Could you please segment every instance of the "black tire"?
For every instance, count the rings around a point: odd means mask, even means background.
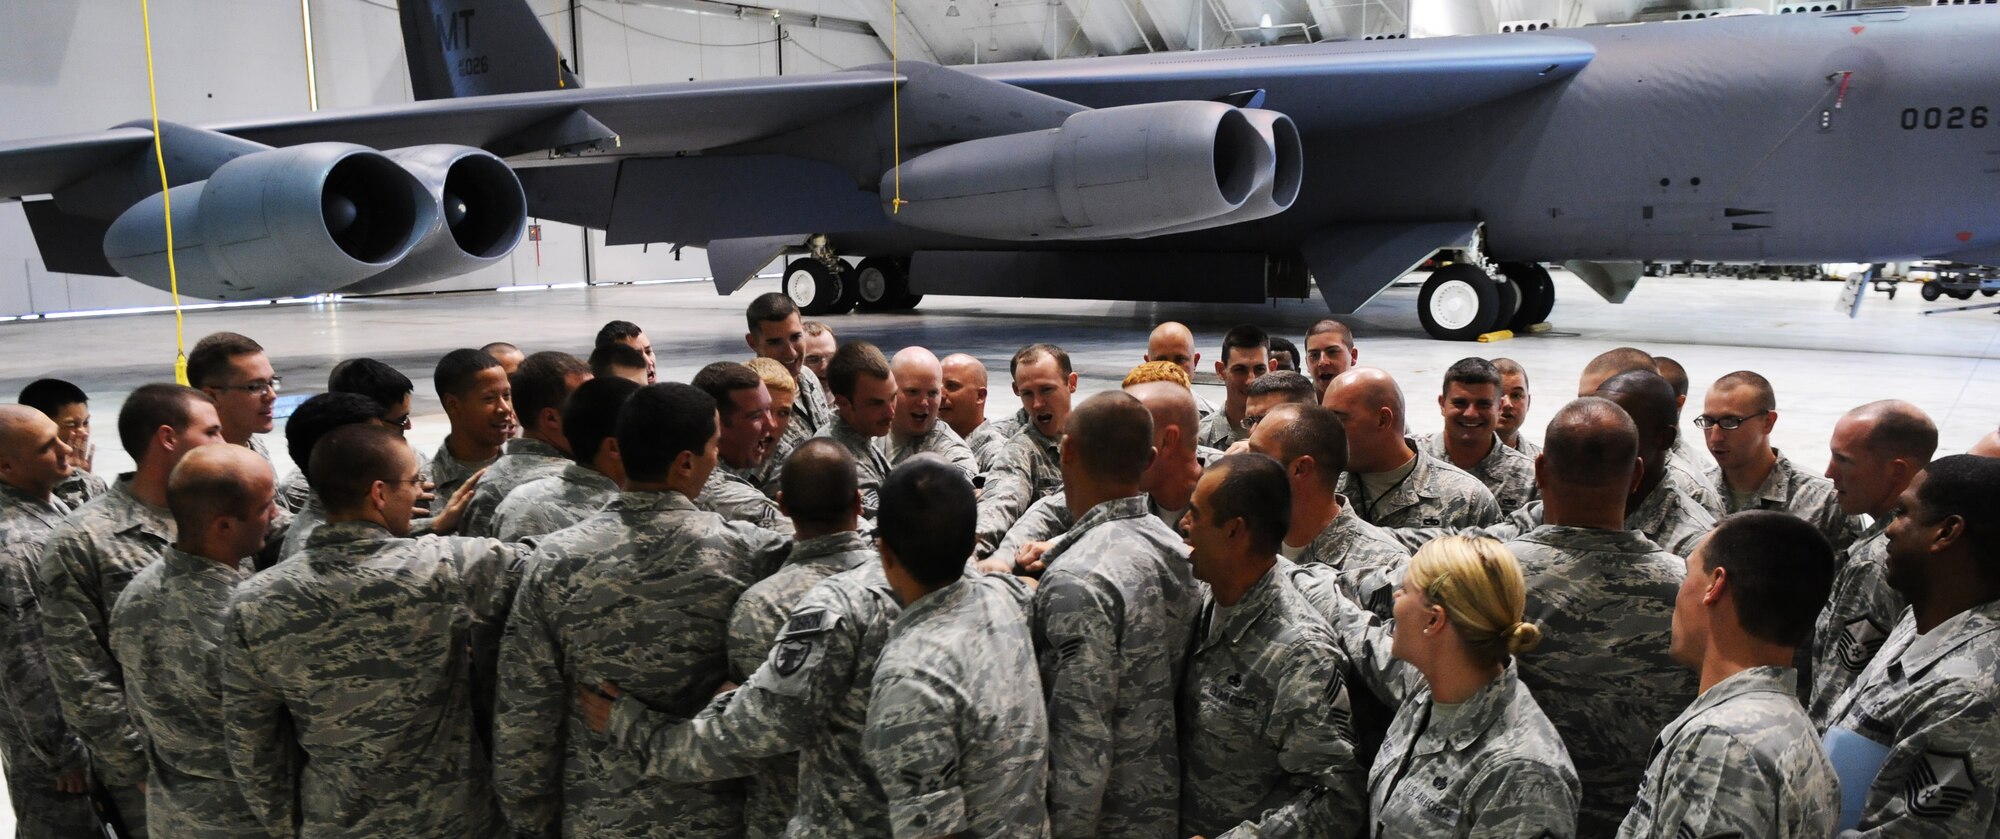
[[[1947,291],[1947,294],[1953,298],[1961,301],[1970,300],[1973,295],[1973,291],[1968,289],[1960,290]]]
[[[1508,321],[1507,328],[1518,333],[1525,332],[1530,326],[1547,321],[1556,299],[1552,280],[1547,270],[1539,264],[1529,263],[1502,263],[1499,267],[1502,274],[1518,287],[1521,301],[1519,307]]]
[[[1942,295],[1942,288],[1935,282],[1928,282],[1921,284],[1920,293],[1924,300],[1933,302],[1939,299]]]
[[[1982,296],[1989,297],[1993,297],[2000,294],[2000,289],[1982,289],[1980,292]]]
[[[921,302],[925,295],[913,293],[907,293],[890,309],[897,311],[906,311],[915,309]]]
[[[1495,285],[1499,300],[1496,317],[1489,331],[1509,328],[1509,324],[1523,302],[1521,287],[1511,281],[1496,278]]]
[[[804,257],[792,261],[787,265],[783,282],[784,292],[804,315],[813,316],[842,313],[853,307],[852,295],[845,287],[851,285],[847,272],[836,274],[817,259]]]
[[[1469,341],[1492,329],[1499,319],[1501,299],[1497,284],[1484,271],[1470,264],[1456,263],[1434,271],[1421,290],[1418,303],[1418,314],[1425,331],[1434,338],[1442,340]]]
[[[864,311],[883,311],[907,308],[901,305],[910,297],[906,271],[898,261],[882,257],[870,257],[862,261],[853,271],[854,284],[858,307]]]

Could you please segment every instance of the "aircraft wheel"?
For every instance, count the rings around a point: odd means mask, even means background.
[[[908,287],[907,273],[900,263],[893,259],[881,257],[871,257],[863,260],[853,273],[858,305],[863,311],[881,311],[902,309],[906,298],[911,297]]]
[[[1946,292],[1953,298],[1961,301],[1968,300],[1973,296],[1972,290],[1959,290]]]
[[[1982,296],[1990,298],[2000,294],[2000,289],[1984,289],[1980,292]]]
[[[785,271],[784,292],[804,315],[815,316],[845,312],[853,306],[852,294],[844,289],[851,284],[851,272],[835,273],[818,260],[810,257],[802,257],[789,263]]]
[[[1500,293],[1495,282],[1481,269],[1467,263],[1455,263],[1434,271],[1421,290],[1418,303],[1419,318],[1426,332],[1434,338],[1445,340],[1468,341],[1491,329],[1500,318]]]
[[[1546,321],[1552,310],[1555,300],[1555,293],[1552,280],[1546,269],[1539,264],[1529,263],[1502,263],[1498,269],[1519,289],[1520,305],[1506,325],[1513,331],[1522,332],[1532,325]]]
[[[1921,283],[1920,291],[1921,297],[1926,301],[1934,302],[1942,296],[1942,291],[1939,285],[1934,282]]]
[[[924,295],[913,293],[907,293],[890,308],[897,311],[906,311],[915,309],[923,299]]]

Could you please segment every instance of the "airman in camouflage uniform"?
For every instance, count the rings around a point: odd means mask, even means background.
[[[80,793],[62,793],[57,790],[57,776],[88,770],[88,756],[82,742],[72,735],[64,722],[46,663],[40,605],[32,586],[43,543],[70,510],[58,497],[38,497],[8,484],[0,482],[0,610],[0,704],[0,762],[4,762],[7,792],[13,807],[17,834],[23,839],[65,839],[88,834],[94,823],[88,798]]]
[[[1341,674],[1347,665],[1323,619],[1293,585],[1288,562],[1280,558],[1233,606],[1221,611],[1210,597],[1200,623],[1208,629],[1190,658],[1179,698],[1183,764],[1180,830],[1184,835],[1354,835],[1366,812],[1363,772],[1356,759],[1350,700]]]
[[[493,527],[497,539],[510,542],[546,535],[568,527],[602,510],[620,492],[617,484],[607,475],[589,467],[571,463],[555,475],[528,482],[508,495],[495,511]]]
[[[441,443],[433,458],[423,471],[434,486],[434,495],[430,503],[430,512],[434,515],[442,513],[452,495],[474,474],[493,465],[498,458],[476,461],[461,461],[450,452],[449,438]]]
[[[1825,728],[1833,723],[1833,707],[1874,658],[1907,608],[1904,596],[1890,587],[1885,577],[1888,548],[1886,529],[1893,519],[1885,518],[1872,523],[1840,556],[1831,597],[1816,623],[1812,645],[1811,692],[1807,713],[1818,727]]]
[[[1035,672],[1035,649],[1022,618],[1018,584],[979,578],[962,578],[915,600],[894,621],[876,670],[862,744],[866,759],[885,794],[892,835],[898,839],[952,835],[1041,839],[1050,835],[1047,799],[1054,774],[1049,762],[1051,712],[1044,709]]]
[[[111,486],[102,478],[92,473],[79,468],[74,470],[71,476],[56,487],[53,493],[56,498],[62,501],[72,510],[79,508],[84,504],[108,492]]]
[[[1636,532],[1543,525],[1507,543],[1522,567],[1527,587],[1527,619],[1539,624],[1544,639],[1535,653],[1519,662],[1521,681],[1530,687],[1567,745],[1584,785],[1577,835],[1606,836],[1614,832],[1629,810],[1653,739],[1697,694],[1695,675],[1672,660],[1669,649],[1674,601],[1686,572],[1683,561]]]
[[[1341,510],[1330,524],[1303,549],[1293,561],[1302,565],[1321,565],[1333,572],[1342,592],[1358,602],[1366,602],[1363,582],[1371,573],[1392,571],[1406,563],[1411,555],[1388,531],[1365,522],[1356,513],[1346,497],[1336,494]]]
[[[795,437],[793,444],[815,435],[831,422],[834,417],[832,403],[817,375],[801,368],[794,373],[798,391],[792,423],[788,430],[788,437]],[[794,435],[791,429],[800,429],[801,433]]]
[[[1367,499],[1360,473],[1349,471],[1341,476],[1339,492],[1355,501],[1352,507],[1363,520],[1382,528],[1462,528],[1486,526],[1502,519],[1501,510],[1493,495],[1478,478],[1424,451],[1422,447],[1406,438],[1406,443],[1415,453],[1415,464],[1407,477],[1376,499]]]
[[[1718,493],[1712,490],[1706,476],[1713,463],[1706,452],[1695,453],[1701,450],[1687,434],[1681,433],[1676,436],[1675,446],[1667,452],[1667,465],[1697,504],[1717,518],[1727,514],[1727,493]]]
[[[764,494],[758,487],[749,469],[741,471],[719,462],[694,502],[702,509],[716,514],[728,521],[743,522],[784,535],[793,534],[793,523],[786,517],[773,498]]]
[[[1055,835],[1065,837],[1159,835],[1178,818],[1180,778],[1174,703],[1199,606],[1199,592],[1191,576],[1182,539],[1151,514],[1144,496],[1135,495],[1099,504],[1082,516],[1068,536],[1044,555],[1047,568],[1035,597],[1034,636],[1048,702],[1051,741],[1050,814]]]
[[[1034,503],[1022,517],[1009,529],[1005,538],[993,552],[992,557],[1012,559],[1026,544],[1058,539],[1071,530],[1076,522],[1076,517],[1069,509],[1065,492],[1059,491]],[[1178,527],[1180,517],[1185,512],[1165,510],[1149,494],[1146,499],[1148,511],[1171,529]]]
[[[1025,410],[1017,410],[1013,417],[988,418],[969,435],[964,438],[965,443],[973,452],[983,474],[995,468],[1005,450],[1008,442],[1027,423]]]
[[[303,466],[299,466],[278,486],[278,504],[285,510],[295,513],[301,511],[312,492]]]
[[[851,530],[796,541],[783,567],[745,591],[731,612],[728,637],[729,675],[732,682],[743,684],[769,657],[794,608],[807,593],[826,578],[878,560],[869,538]],[[793,813],[798,795],[799,760],[795,754],[765,760],[763,768],[750,778],[745,809],[746,836],[773,837],[782,836]]]
[[[1423,675],[1413,666],[1392,656],[1393,622],[1362,607],[1342,592],[1342,582],[1324,565],[1293,565],[1287,570],[1298,589],[1329,622],[1361,685],[1396,712],[1368,774],[1369,803],[1367,836],[1373,838],[1464,839],[1494,837],[1509,839],[1570,839],[1577,836],[1576,817],[1581,792],[1577,774],[1561,737],[1520,677],[1518,657],[1506,665],[1500,675],[1466,701],[1440,710]]]
[[[1711,495],[1724,501],[1724,511],[1719,516],[1753,509],[1778,510],[1790,513],[1814,525],[1837,552],[1845,549],[1856,540],[1862,528],[1858,517],[1850,517],[1841,512],[1830,480],[1804,471],[1774,448],[1777,462],[1766,479],[1754,492],[1747,503],[1738,504],[1719,466],[1711,468],[1706,475],[1706,483]]]
[[[1660,733],[1634,805],[1618,831],[1619,839],[1672,839],[1734,835],[1795,839],[1830,837],[1839,809],[1839,782],[1795,696],[1796,671],[1786,667],[1760,666],[1743,670],[1712,686]]]
[[[1673,472],[1669,471],[1636,508],[1628,511],[1624,520],[1625,530],[1635,532],[1672,553],[1692,552],[1702,539],[1715,525],[1716,519],[1686,492]],[[1538,501],[1529,504],[1498,523],[1465,531],[1470,535],[1479,535],[1502,540],[1510,540],[1543,525],[1542,504]],[[1437,528],[1399,528],[1392,532],[1398,542],[1412,549],[1450,531]]]
[[[1491,449],[1485,458],[1463,471],[1478,479],[1490,492],[1499,506],[1503,517],[1538,499],[1539,495],[1535,483],[1533,457],[1508,447],[1500,442],[1496,433]],[[1450,463],[1443,433],[1420,436],[1414,441],[1422,451],[1441,462]]]
[[[272,836],[249,807],[232,771],[225,743],[221,681],[225,617],[234,587],[251,576],[247,565],[231,566],[169,547],[162,560],[140,571],[122,593],[111,615],[111,647],[123,668],[133,716],[148,738],[147,822],[149,830],[162,836],[216,839]]]
[[[984,472],[977,457],[967,444],[949,425],[939,422],[929,433],[913,439],[899,440],[895,432],[880,441],[888,462],[892,468],[916,455],[926,453],[936,454],[962,470],[971,478]]]
[[[744,591],[776,567],[786,547],[781,536],[700,510],[688,497],[676,491],[625,491],[603,511],[542,541],[511,617],[502,649],[494,763],[495,781],[515,828],[535,836],[598,837],[647,836],[730,836],[742,832],[742,797],[738,784],[685,785],[644,778],[640,763],[589,732],[571,699],[573,685],[610,681],[653,708],[686,717],[701,709],[727,676],[727,625],[732,608]]]
[[[501,455],[488,466],[465,509],[459,528],[461,534],[472,537],[494,536],[497,532],[493,525],[494,514],[501,502],[516,489],[529,482],[558,474],[573,462],[568,455],[547,442],[529,437],[521,437],[506,441]],[[441,482],[437,491],[443,498],[449,498]]]
[[[278,555],[280,559],[288,558],[303,550],[312,533],[325,522],[326,514],[324,506],[315,494],[309,492],[304,501],[295,511],[285,535]]]
[[[1012,526],[1035,502],[1062,490],[1063,484],[1057,440],[1043,435],[1032,423],[1025,423],[1009,441],[987,473],[985,486],[979,498],[979,522],[976,536],[977,554],[990,555]]]
[[[371,521],[338,521],[318,527],[302,553],[237,585],[225,620],[222,677],[223,726],[231,765],[255,816],[277,836],[492,836],[503,830],[475,723],[471,657],[474,623],[501,620],[523,570],[521,550],[494,540],[443,537],[401,538]]]
[[[877,493],[882,480],[892,468],[883,448],[871,437],[851,427],[834,414],[816,436],[829,438],[841,444],[855,460],[859,485],[862,496],[864,518],[874,518],[878,503]]]

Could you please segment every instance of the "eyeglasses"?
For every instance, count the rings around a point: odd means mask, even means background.
[[[1746,416],[1740,417],[1727,416],[1723,417],[1716,417],[1704,414],[1693,418],[1693,424],[1697,427],[1703,429],[1718,427],[1726,431],[1737,430],[1743,423],[1770,413],[1769,409]]]
[[[400,428],[404,430],[409,430],[413,428],[413,422],[410,414],[406,414],[395,418],[385,418],[383,421],[392,426]]]
[[[210,388],[223,391],[237,391],[259,396],[279,393],[282,387],[282,377],[274,376],[267,381],[256,381],[242,384],[222,385],[211,385]]]
[[[1254,430],[1258,423],[1263,419],[1263,415],[1247,415],[1236,423],[1244,430]]]

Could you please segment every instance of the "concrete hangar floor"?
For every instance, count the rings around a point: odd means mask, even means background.
[[[1442,428],[1434,402],[1443,370],[1464,355],[1510,356],[1528,367],[1536,400],[1528,420],[1532,438],[1575,389],[1576,377],[1589,358],[1613,346],[1632,345],[1682,361],[1694,382],[1681,430],[1689,435],[1707,385],[1731,370],[1752,369],[1769,377],[1777,387],[1781,414],[1773,439],[1790,456],[1815,471],[1825,466],[1832,423],[1847,409],[1874,399],[1902,397],[1927,410],[1942,428],[1941,452],[1960,452],[2000,423],[2000,317],[1990,310],[1923,316],[1921,311],[1957,302],[1926,303],[1911,288],[1893,298],[1871,291],[1856,321],[1836,310],[1840,287],[1833,283],[1672,277],[1642,280],[1626,305],[1607,305],[1574,278],[1558,270],[1554,333],[1487,344],[1434,342],[1418,326],[1415,284],[1393,287],[1348,322],[1356,333],[1361,363],[1386,368],[1406,390],[1413,434]],[[704,282],[374,298],[190,312],[186,320],[187,343],[219,328],[245,333],[265,345],[285,385],[279,412],[323,388],[328,369],[342,358],[372,356],[401,369],[417,384],[411,441],[428,457],[449,430],[429,379],[436,360],[448,350],[505,339],[531,352],[550,348],[586,355],[596,329],[608,319],[630,319],[646,329],[656,348],[661,379],[684,381],[708,361],[747,358],[741,312],[752,295],[777,288],[767,277],[725,299]],[[1113,387],[1140,357],[1151,326],[1174,319],[1192,326],[1207,371],[1229,326],[1254,322],[1303,346],[1304,330],[1326,312],[1317,298],[1255,305],[1164,304],[931,296],[914,312],[842,315],[826,319],[841,340],[864,338],[890,351],[909,345],[973,353],[987,364],[991,377],[990,415],[1010,414],[1019,404],[1008,392],[1007,360],[1017,348],[1033,341],[1053,341],[1071,352],[1083,394]],[[0,390],[9,396],[41,375],[70,379],[89,392],[96,415],[97,472],[108,476],[131,467],[116,441],[115,414],[126,393],[145,382],[169,380],[174,343],[170,312],[0,323]],[[290,472],[281,425],[268,441],[282,477]],[[1223,390],[1212,374],[1197,378],[1197,390],[1219,405]]]

